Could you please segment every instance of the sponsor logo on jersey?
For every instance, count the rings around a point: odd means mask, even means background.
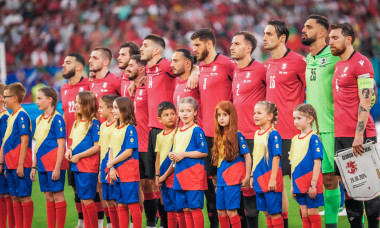
[[[323,58],[321,58],[321,62],[320,63],[322,66],[326,64],[327,60],[327,58],[325,57]]]
[[[364,62],[364,60],[360,60],[359,63],[363,68]]]
[[[103,88],[106,88],[107,86],[107,82],[104,82],[103,84]]]
[[[287,64],[285,62],[282,66],[282,69],[285,70],[287,66]]]
[[[79,92],[81,92],[85,90],[83,89],[85,88],[81,87],[79,88]]]

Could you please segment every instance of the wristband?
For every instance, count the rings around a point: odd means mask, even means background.
[[[157,177],[160,177],[160,175],[158,174],[154,175]]]
[[[310,185],[310,188],[316,189],[318,187],[315,185]]]
[[[250,178],[253,178],[253,176],[250,176]]]
[[[37,167],[30,167],[33,169],[38,170]]]
[[[0,163],[0,165],[4,165],[4,163]]]
[[[116,168],[112,167],[108,170],[112,170]]]

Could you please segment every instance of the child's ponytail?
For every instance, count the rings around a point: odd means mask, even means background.
[[[295,107],[294,111],[298,111],[302,113],[306,114],[306,116],[310,116],[314,119],[313,120],[311,123],[311,127],[313,124],[315,120],[315,123],[317,131],[317,134],[319,137],[320,133],[319,126],[316,112],[312,105],[303,103],[305,104],[300,104]]]

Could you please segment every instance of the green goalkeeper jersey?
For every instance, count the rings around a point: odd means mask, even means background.
[[[306,76],[306,102],[312,105],[316,111],[317,115],[320,132],[334,132],[334,105],[332,87],[332,77],[333,79],[335,65],[340,58],[331,54],[330,46],[325,46],[320,52],[313,56],[309,53],[306,58],[306,64],[307,62],[305,78]]]

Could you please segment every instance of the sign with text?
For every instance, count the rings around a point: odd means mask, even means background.
[[[334,159],[339,169],[340,173],[342,179],[348,195],[352,198],[356,200],[370,200],[380,195],[380,154],[375,143],[370,142],[365,144],[364,145],[365,152],[360,156],[355,157],[354,153],[352,148],[347,149],[336,154]]]

